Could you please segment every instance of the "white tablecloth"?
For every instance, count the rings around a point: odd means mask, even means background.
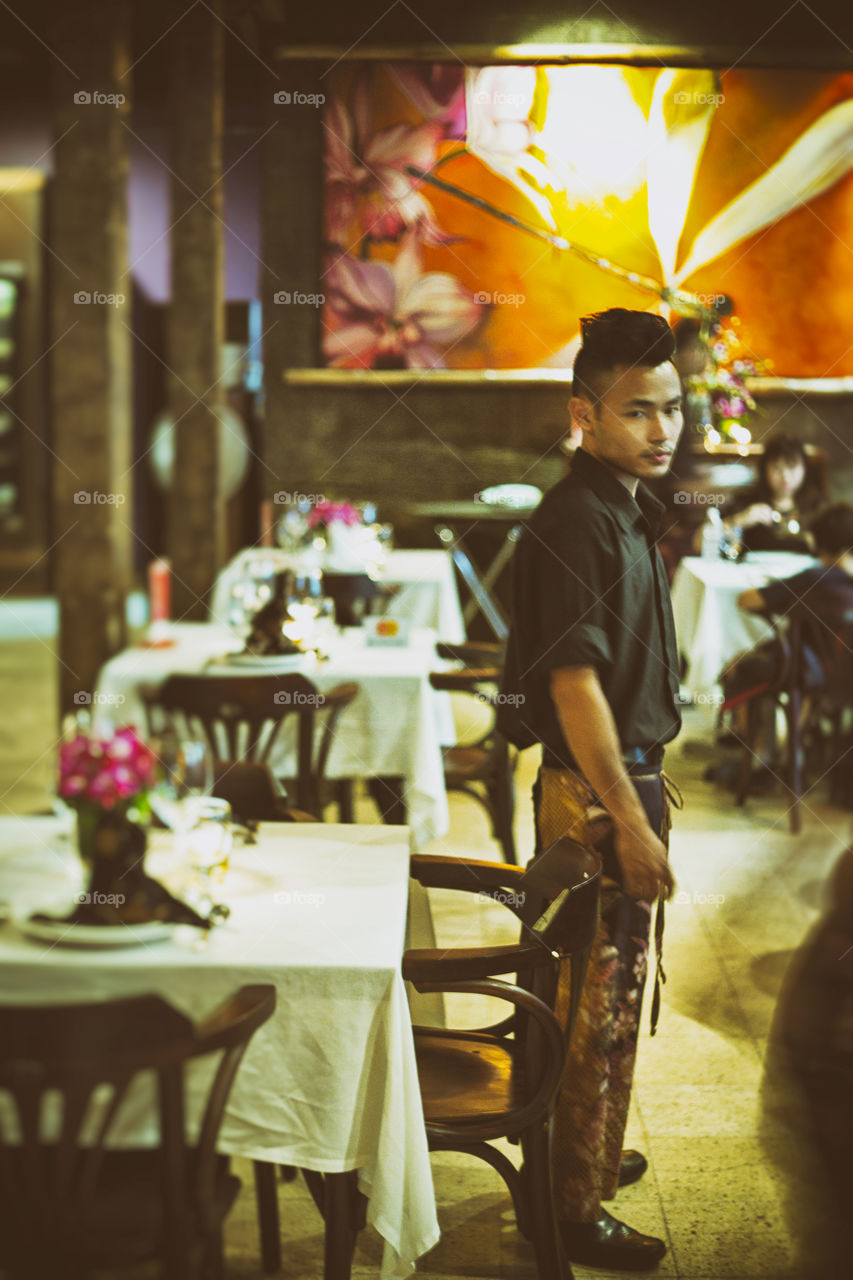
[[[737,607],[737,598],[746,589],[763,587],[772,579],[789,577],[816,563],[811,557],[780,552],[762,554],[754,553],[741,565],[719,559],[684,558],[679,565],[672,584],[672,600],[678,647],[688,663],[682,683],[692,695],[708,698],[718,697],[717,678],[723,666],[737,654],[757,643],[771,632],[763,617],[744,612]]]
[[[342,682],[354,681],[360,686],[356,699],[341,715],[326,771],[330,778],[403,776],[408,819],[416,850],[445,833],[450,825],[440,744],[455,740],[450,699],[430,688],[429,673],[436,666],[434,633],[415,629],[406,648],[367,647],[363,632],[354,628],[329,643],[330,660],[318,663],[307,661],[300,671],[323,692]],[[210,659],[240,649],[240,643],[227,628],[214,624],[176,623],[168,629],[176,644],[169,648],[133,648],[122,651],[102,668],[93,706],[99,716],[107,716],[115,722],[145,725],[139,685],[162,682],[170,673],[200,671]],[[274,748],[271,767],[278,776],[289,776],[294,770],[286,739]],[[247,674],[247,667],[209,667],[210,673]]]
[[[441,550],[415,550],[402,549],[392,551],[380,579],[382,583],[399,587],[387,606],[387,612],[396,617],[409,619],[414,626],[431,628],[443,642],[460,643],[465,639],[465,630],[452,558],[448,552]],[[270,559],[276,567],[286,568],[294,565],[293,556],[279,549],[248,548],[236,556],[219,574],[214,585],[211,603],[211,618],[222,624],[227,624],[228,620],[232,586],[245,577],[249,566],[254,562]]]
[[[411,1027],[400,968],[408,891],[409,831],[396,826],[269,825],[262,827],[258,846],[236,845],[221,896],[232,907],[229,921],[214,930],[203,950],[194,949],[195,931],[181,928],[169,942],[103,952],[45,945],[27,940],[11,922],[0,926],[0,1001],[40,1003],[95,1000],[149,992],[159,993],[195,1021],[206,1016],[244,983],[274,983],[277,993],[276,1013],[251,1041],[228,1105],[218,1149],[226,1153],[334,1173],[358,1169],[360,1188],[368,1198],[368,1218],[386,1240],[382,1276],[408,1276],[416,1259],[436,1243],[438,1231]],[[39,906],[55,907],[79,887],[80,861],[58,840],[56,820],[1,818],[0,823],[0,895],[22,915]],[[149,1095],[140,1089],[121,1118],[126,1141],[153,1141],[156,1133]],[[171,867],[170,838],[165,832],[154,838],[145,866],[165,880]],[[191,1077],[190,1118],[198,1115],[198,1099],[210,1069]]]

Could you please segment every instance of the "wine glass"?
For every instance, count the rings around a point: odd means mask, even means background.
[[[287,597],[286,604],[288,620],[283,627],[284,634],[295,643],[306,648],[310,647],[315,637],[315,625],[321,606],[321,599],[314,595],[296,594]]]
[[[187,859],[198,888],[197,898],[209,908],[214,905],[210,885],[224,883],[232,846],[231,807],[228,801],[213,797],[199,797],[195,803],[193,825],[186,831],[183,841],[183,852]]]
[[[152,744],[161,769],[161,775],[151,793],[151,807],[159,819],[177,834],[185,833],[196,821],[195,811],[201,798],[209,795],[213,785],[213,758],[209,745],[201,739],[182,739],[169,730]]]

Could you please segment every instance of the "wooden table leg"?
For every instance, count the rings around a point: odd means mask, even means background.
[[[341,1173],[328,1173],[324,1175],[325,1191],[325,1235],[324,1280],[350,1280],[351,1268],[357,1234],[360,1224],[359,1202],[361,1198],[357,1186],[357,1176],[355,1172]]]

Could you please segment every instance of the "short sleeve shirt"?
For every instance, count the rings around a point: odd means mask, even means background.
[[[607,467],[582,450],[576,451],[570,473],[548,492],[524,529],[514,556],[513,609],[499,719],[501,730],[520,747],[542,742],[546,763],[575,765],[562,733],[550,691],[550,674],[561,667],[594,666],[614,718],[623,751],[658,748],[678,735],[681,720],[678,696],[677,653],[668,582],[656,540],[663,506],[641,483],[635,499]]]

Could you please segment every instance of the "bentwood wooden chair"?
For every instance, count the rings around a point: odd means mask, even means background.
[[[292,786],[296,808],[321,817],[323,782],[329,754],[340,715],[356,696],[359,687],[351,682],[322,693],[302,674],[220,675],[193,673],[171,675],[160,688],[143,690],[149,733],[155,735],[167,724],[175,727],[176,717],[182,720],[190,731],[199,726],[218,766],[239,762],[268,763],[284,722],[289,718],[297,721],[297,771]]]
[[[817,587],[789,614],[789,655],[786,690],[787,752],[787,780],[790,793],[790,823],[792,832],[800,832],[802,800],[806,787],[806,772],[812,765],[818,777],[830,776],[830,797],[838,800],[839,782],[845,775],[844,763],[846,758],[848,783],[851,776],[847,751],[851,744],[849,729],[845,738],[844,727],[845,712],[853,711],[853,588],[846,590]],[[804,652],[805,645],[809,646],[821,669],[823,680],[817,687],[811,687]]]
[[[0,1220],[0,1268],[14,1280],[83,1280],[92,1270],[123,1269],[158,1259],[165,1280],[191,1280],[222,1275],[222,1225],[240,1190],[240,1181],[229,1173],[227,1158],[217,1155],[216,1144],[227,1100],[242,1058],[253,1034],[274,1013],[275,989],[270,985],[245,986],[205,1022],[196,1025],[158,996],[149,995],[88,1004],[0,1008]],[[155,1073],[159,1146],[145,1150],[107,1149],[123,1099],[140,1072]],[[185,1072],[192,1059],[221,1053],[208,1094],[197,1141],[191,1142],[185,1129]]]
[[[551,1188],[551,1117],[564,1072],[568,1045],[578,1006],[589,953],[598,928],[601,861],[595,853],[570,839],[559,840],[527,871],[504,864],[420,855],[412,858],[412,875],[424,886],[487,895],[513,912],[522,924],[520,942],[509,945],[406,952],[402,973],[419,990],[492,997],[509,1005],[508,1018],[475,1030],[438,1027],[413,1028],[427,1134],[431,1150],[459,1150],[488,1162],[504,1179],[511,1195],[519,1231],[532,1242],[539,1280],[565,1280],[572,1276],[558,1238]],[[562,964],[570,965],[570,1000],[561,1022],[556,1014],[559,973]],[[503,1137],[520,1144],[522,1157],[520,1171],[492,1142]]]
[[[844,777],[843,764],[851,738],[844,733],[845,714],[853,709],[853,585],[849,590],[816,586],[781,619],[771,617],[779,661],[775,675],[749,697],[737,801],[738,805],[745,803],[762,725],[768,723],[767,709],[782,708],[785,724],[785,741],[781,767],[787,793],[790,831],[797,835],[802,829],[802,801],[810,774],[817,779],[830,775],[830,799],[839,799],[839,780]],[[816,680],[815,658],[823,679]],[[812,658],[807,660],[806,645]]]
[[[461,792],[476,800],[489,814],[493,835],[501,846],[506,861],[516,865],[517,859],[513,827],[515,807],[514,775],[517,758],[515,752],[495,725],[495,711],[503,664],[503,650],[501,645],[483,642],[458,645],[443,643],[437,645],[437,656],[462,664],[457,669],[433,672],[429,679],[433,688],[455,694],[481,712],[480,723],[465,738],[443,749],[445,787],[449,791]]]

